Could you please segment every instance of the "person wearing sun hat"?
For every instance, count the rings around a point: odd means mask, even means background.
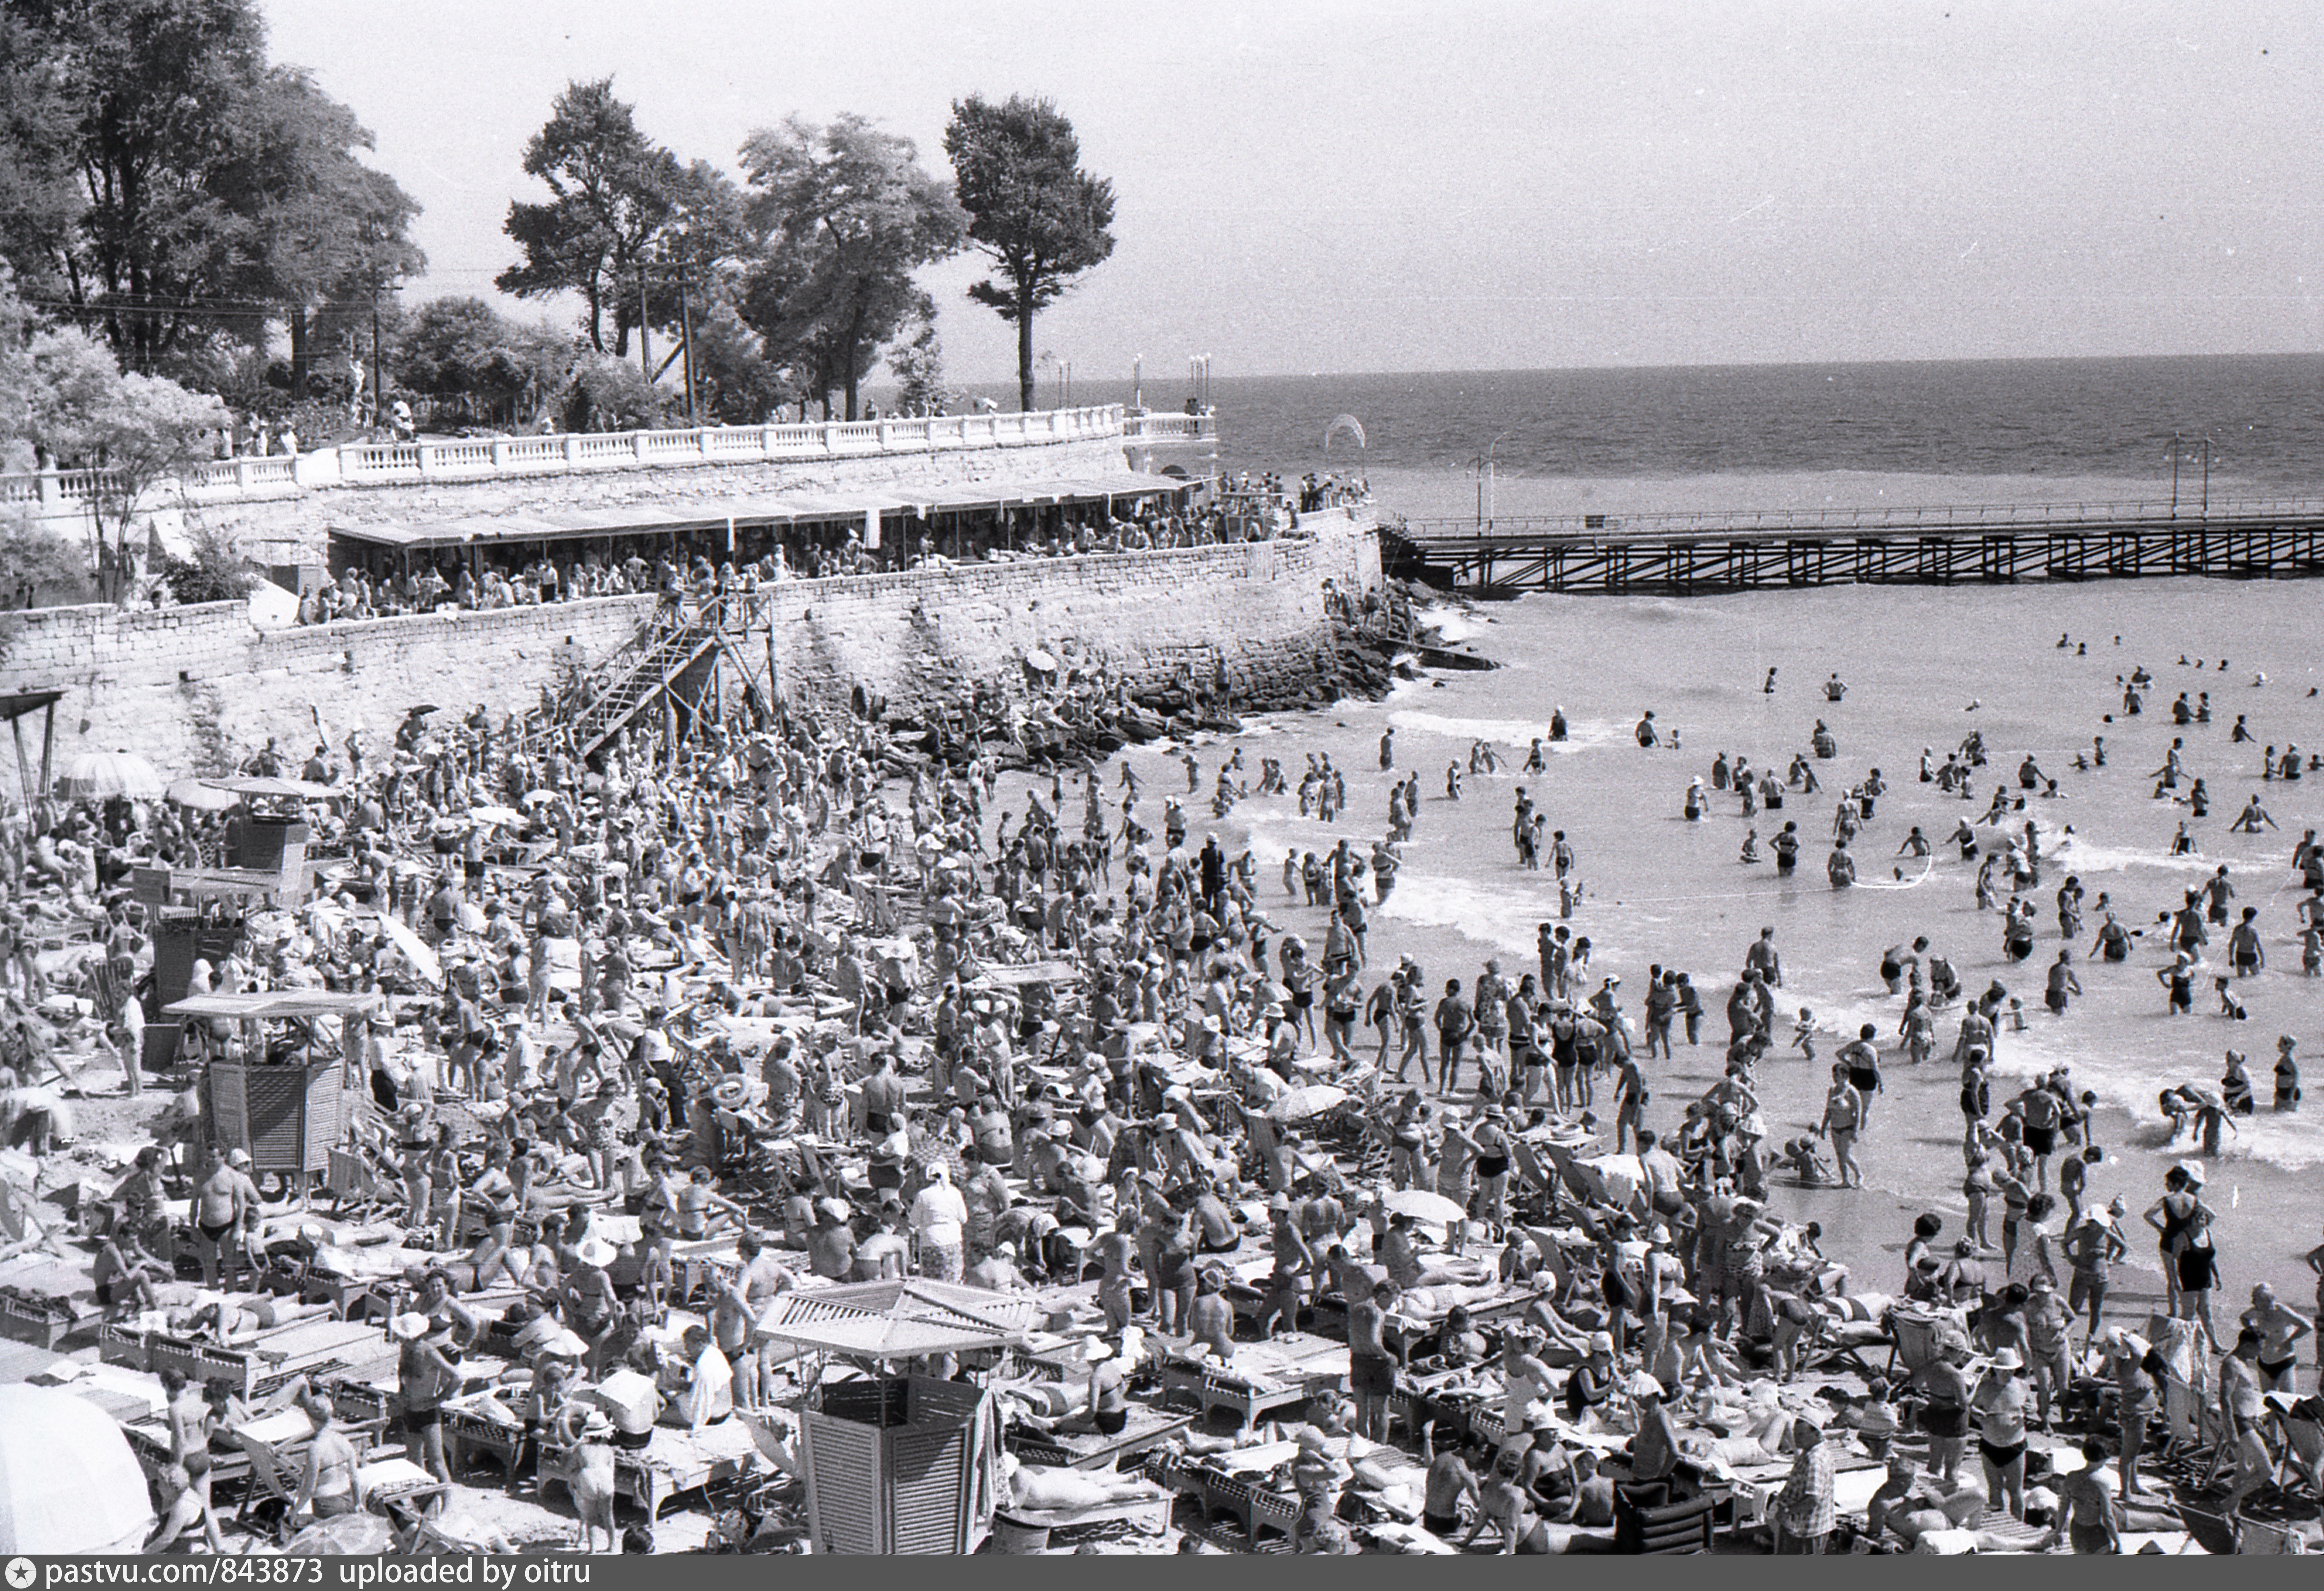
[[[441,1345],[449,1341],[448,1329],[439,1338],[429,1317],[415,1311],[397,1315],[391,1323],[391,1334],[398,1344],[398,1399],[407,1458],[448,1485],[452,1480],[445,1453],[442,1425],[442,1402],[457,1390],[463,1375],[459,1366],[445,1356]]]
[[[1979,1419],[1978,1448],[1987,1482],[1987,1494],[1991,1504],[2006,1505],[2009,1514],[2024,1519],[2027,1412],[2033,1394],[2022,1374],[2024,1364],[2015,1347],[2004,1344],[1987,1361],[1987,1371],[1970,1398],[1970,1407]]]

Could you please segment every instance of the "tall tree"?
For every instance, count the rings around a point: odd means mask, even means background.
[[[523,252],[525,259],[495,279],[500,290],[525,299],[576,290],[586,302],[585,329],[594,350],[609,352],[604,323],[610,310],[615,321],[610,352],[623,355],[634,317],[637,272],[678,211],[687,173],[673,152],[650,141],[635,124],[633,107],[613,96],[611,78],[571,83],[553,104],[550,118],[528,143],[522,169],[547,185],[553,198],[547,204],[512,203],[503,229]]]
[[[12,173],[0,186],[0,242],[34,296],[60,304],[78,323],[98,328],[131,370],[179,369],[214,378],[235,347],[263,348],[272,322],[289,321],[297,338],[318,292],[306,249],[282,247],[291,236],[339,243],[374,230],[377,247],[415,261],[402,230],[417,207],[391,180],[358,164],[352,152],[371,142],[351,114],[322,94],[303,73],[269,66],[256,0],[8,0],[0,19],[0,168]],[[58,181],[69,170],[77,193]]]
[[[271,296],[280,303],[290,342],[292,396],[305,397],[315,364],[328,353],[348,345],[374,299],[424,267],[425,256],[408,238],[408,226],[420,207],[389,175],[363,164],[353,152],[373,147],[373,136],[346,108],[321,94],[303,70],[277,68],[248,104],[237,179],[270,198],[259,210],[258,235]]]
[[[1051,101],[1014,95],[999,106],[973,96],[954,103],[944,145],[955,170],[958,200],[971,218],[968,238],[998,266],[1001,280],[980,280],[968,290],[970,298],[991,308],[1018,328],[1020,407],[1029,411],[1035,405],[1033,323],[1035,315],[1074,286],[1077,278],[1111,254],[1114,197],[1111,182],[1082,170],[1077,140],[1071,124]]]
[[[751,217],[766,239],[764,262],[753,271],[748,304],[774,358],[791,363],[826,392],[835,385],[844,390],[845,417],[856,418],[861,379],[875,366],[879,349],[923,308],[927,298],[911,280],[916,269],[959,252],[967,219],[943,183],[918,165],[915,143],[850,113],[820,130],[801,117],[751,133],[741,152],[751,197]]]

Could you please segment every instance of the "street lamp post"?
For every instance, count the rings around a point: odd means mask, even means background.
[[[1499,441],[1513,434],[1513,430],[1505,430],[1491,440],[1483,453],[1471,460],[1471,467],[1478,472],[1478,499],[1477,521],[1480,529],[1489,524],[1494,517],[1494,489],[1496,475],[1495,450]]]
[[[2172,470],[2171,519],[2178,518],[2180,475],[2181,464],[2191,455],[2200,458],[2201,468],[2199,517],[2207,520],[2209,479],[2215,458],[2215,443],[2208,434],[2190,442],[2181,434],[2175,431],[2167,450]]]

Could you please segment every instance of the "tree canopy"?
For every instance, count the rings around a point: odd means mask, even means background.
[[[270,65],[255,0],[9,0],[0,20],[0,247],[32,299],[100,332],[132,371],[170,370],[212,381],[236,348],[263,348],[272,324],[290,327],[295,353],[312,341],[318,308],[354,293],[392,284],[422,262],[406,231],[419,207],[391,179],[355,158],[373,140],[350,112],[321,92],[303,71]]]
[[[553,104],[549,119],[527,144],[522,170],[545,184],[552,197],[547,204],[512,202],[504,227],[525,258],[495,279],[499,289],[523,299],[577,290],[586,304],[584,326],[593,349],[623,354],[635,317],[636,271],[678,210],[686,169],[672,152],[650,141],[636,124],[633,107],[613,97],[611,78],[570,83]],[[604,322],[609,311],[614,317],[613,339],[608,345]]]
[[[917,268],[951,255],[960,249],[967,220],[943,183],[918,165],[915,143],[851,113],[819,129],[799,116],[752,133],[742,147],[752,223],[763,239],[761,261],[752,270],[745,305],[773,360],[790,364],[808,391],[844,390],[847,419],[856,418],[860,382],[876,365],[878,351],[908,322],[926,319],[931,306],[911,278]]]
[[[390,355],[390,367],[399,386],[466,419],[513,422],[564,390],[576,363],[573,339],[544,323],[528,326],[511,319],[477,297],[448,297],[426,302],[408,319]]]
[[[958,200],[971,219],[967,236],[999,269],[1000,280],[982,280],[968,289],[970,298],[992,308],[1018,329],[1020,406],[1029,411],[1035,405],[1033,323],[1036,314],[1072,288],[1082,274],[1111,255],[1114,197],[1111,180],[1095,178],[1081,168],[1078,143],[1070,123],[1049,100],[1014,96],[998,106],[974,95],[954,103],[944,145],[955,170]]]

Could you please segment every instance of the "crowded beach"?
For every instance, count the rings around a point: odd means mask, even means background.
[[[1518,866],[1555,875],[1534,961],[1424,968],[1384,914],[1416,828],[1447,819],[1383,732],[1375,771],[1245,754],[1232,704],[1209,689],[1140,690],[1096,665],[1045,656],[922,722],[871,693],[814,705],[733,693],[724,710],[637,721],[585,759],[554,702],[526,721],[414,703],[391,744],[266,745],[230,776],[166,777],[131,755],[82,764],[8,828],[6,1177],[0,1438],[86,1456],[77,1496],[13,1501],[74,1514],[82,1550],[2172,1554],[2297,1550],[2316,1540],[2324,1431],[2313,1314],[2264,1285],[2218,1301],[2200,1137],[2239,1112],[2298,1108],[2298,1062],[2183,1099],[2189,1147],[2152,1204],[2089,1196],[2090,1100],[2067,1071],[2007,1083],[1989,1064],[2024,1013],[1912,942],[1877,958],[1904,1020],[1843,1037],[1813,1133],[1770,1142],[1761,1080],[1821,1036],[1789,1016],[1775,926],[1703,974],[1594,964],[1572,847],[1521,792],[1511,821]],[[1853,1188],[1888,1065],[1959,1069],[1970,1216],[1917,1218],[1891,1274],[1838,1262],[1772,1202],[1776,1186]],[[2024,805],[2051,777],[2027,759],[1982,818],[1898,856],[1957,844],[2031,953],[2046,858]],[[1351,786],[1388,807],[1379,840],[1278,858],[1204,833],[1251,798],[1343,820]],[[1781,772],[1713,761],[1685,793],[1686,817],[1803,809],[1840,762],[1825,731]],[[2245,957],[2227,892],[2193,891],[2170,924],[2172,1001]],[[1398,591],[1333,603],[1342,646],[1408,676],[1434,635]],[[1823,881],[1858,887],[1850,845],[1886,793],[1877,772],[1839,791]],[[2108,1306],[2109,1280],[2151,1238],[2163,1260],[2163,1308]],[[1975,734],[1915,781],[1958,800],[1996,777]],[[2283,844],[2311,943],[2324,864],[2313,834]],[[658,572],[673,623],[722,589],[706,563]],[[2065,945],[2116,920],[2051,879]],[[1725,1056],[1710,1090],[1664,1089],[1678,1047]],[[1449,798],[1519,753],[1481,743],[1441,775]],[[1803,862],[1796,820],[1772,823],[1764,860],[1788,874]],[[2045,985],[2053,1012],[2080,992],[2068,953]],[[1668,749],[1653,713],[1635,726],[1640,752]]]

